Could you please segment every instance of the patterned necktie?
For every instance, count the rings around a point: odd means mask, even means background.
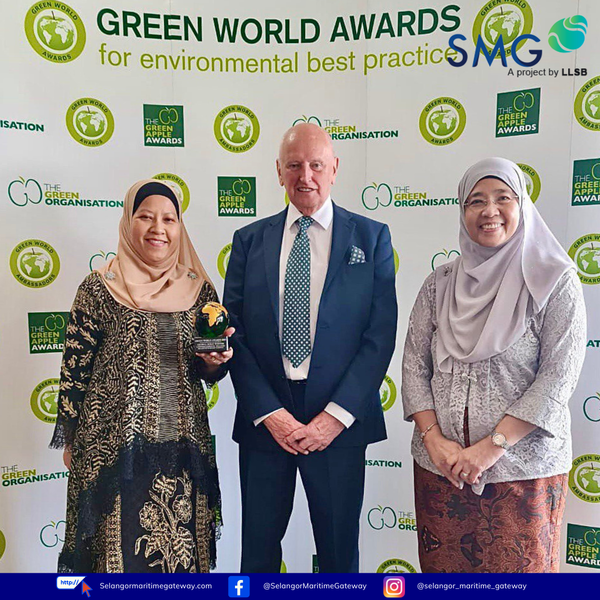
[[[298,221],[298,231],[288,258],[285,276],[282,342],[283,355],[288,359],[294,368],[298,367],[311,352],[310,327],[310,247],[307,230],[314,221],[311,217],[302,216]]]

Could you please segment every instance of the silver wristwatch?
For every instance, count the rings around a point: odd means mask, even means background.
[[[501,433],[494,430],[491,436],[491,440],[493,445],[502,449],[507,450],[511,447],[508,443],[505,435]]]

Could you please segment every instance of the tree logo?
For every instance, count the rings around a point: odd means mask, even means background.
[[[522,163],[518,163],[518,165],[523,172],[525,177],[526,185],[527,192],[531,199],[535,203],[539,196],[541,189],[541,180],[539,175],[536,170],[532,167],[526,164]]]
[[[574,104],[574,113],[577,120],[582,127],[592,131],[600,132],[600,76],[596,76],[584,84],[580,89],[576,96]]]
[[[583,236],[576,240],[571,246],[568,253],[575,263],[582,283],[594,285],[600,283],[600,234],[595,233]]]
[[[31,239],[19,243],[13,250],[10,257],[10,268],[13,275],[22,285],[32,288],[39,288],[44,287],[52,283],[58,275],[60,270],[60,260],[58,255],[54,248],[49,244],[41,240]]]
[[[425,107],[421,113],[419,121],[419,129],[424,139],[433,145],[442,146],[450,144],[457,140],[463,132],[466,125],[466,112],[462,104],[453,98],[447,97],[439,97],[429,102]]]
[[[151,178],[168,182],[178,195],[182,205],[182,211],[185,212],[189,206],[190,200],[190,191],[188,186],[182,178],[175,174],[166,172],[155,175]]]
[[[35,3],[27,12],[24,25],[27,38],[34,51],[47,60],[56,63],[64,63],[72,61],[80,55],[84,48],[86,40],[86,32],[82,21],[77,12],[63,2],[52,1]]]
[[[66,114],[66,123],[68,131],[75,141],[83,145],[89,147],[96,147],[104,144],[109,141],[113,134],[115,125],[113,115],[107,106],[102,102],[93,98],[82,98],[73,102],[69,107]]]
[[[30,400],[30,404],[33,414],[40,420],[46,423],[55,423],[57,418],[58,408],[59,379],[47,379],[38,384],[32,392]]]
[[[225,279],[229,261],[232,245],[233,244],[229,243],[220,251],[217,260],[217,265],[218,271],[222,278]]]
[[[590,454],[581,456],[575,459],[571,470],[569,474],[569,486],[571,490],[577,497],[586,502],[593,503],[600,503],[600,455],[594,454]]]
[[[397,389],[395,384],[393,380],[386,374],[383,381],[379,391],[382,408],[384,412],[388,411],[395,403],[397,396]]]
[[[566,53],[576,50],[582,46],[585,40],[588,24],[586,18],[581,15],[575,15],[575,16],[559,20],[549,30],[548,42],[551,48],[557,52]]]
[[[260,125],[256,116],[251,110],[244,106],[240,105],[232,105],[221,110],[215,119],[214,126],[214,131],[215,137],[219,144],[225,149],[233,153],[241,153],[252,149],[258,140],[260,133]]]

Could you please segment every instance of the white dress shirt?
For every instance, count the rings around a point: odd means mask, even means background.
[[[333,204],[329,196],[324,204],[318,211],[311,215],[314,221],[307,230],[310,246],[311,259],[310,272],[310,332],[311,350],[314,344],[319,306],[328,268],[331,248],[333,225]],[[288,209],[283,235],[281,247],[279,271],[279,335],[282,340],[285,276],[288,258],[298,231],[297,221],[304,215],[290,202]],[[310,366],[311,354],[297,367],[293,367],[288,358],[282,355],[285,373],[287,378],[293,380],[305,380],[308,376]],[[324,410],[342,422],[346,427],[350,427],[355,419],[353,415],[336,403],[330,402]],[[260,424],[270,413],[254,421],[255,425]]]

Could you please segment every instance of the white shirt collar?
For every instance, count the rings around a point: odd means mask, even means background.
[[[311,216],[317,224],[318,223],[326,231],[329,227],[333,219],[333,205],[330,195],[328,197],[320,209]],[[301,217],[304,215],[290,202],[288,207],[288,211],[286,221],[286,228],[291,229],[292,225]]]

